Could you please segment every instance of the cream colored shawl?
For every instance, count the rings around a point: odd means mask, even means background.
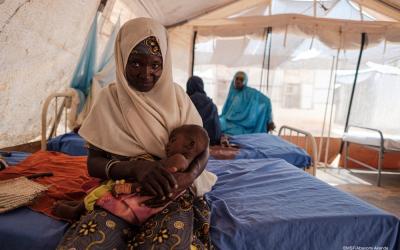
[[[202,120],[196,109],[182,88],[173,82],[172,75],[172,69],[167,40],[167,32],[162,25],[149,18],[138,18],[129,21],[122,26],[117,36],[114,49],[116,69],[116,82],[108,85],[100,93],[95,103],[80,129],[79,134],[87,141],[95,146],[111,153],[131,157],[146,153],[162,158],[165,157],[165,149],[169,135],[175,128],[185,124],[193,124],[202,125]],[[163,71],[155,86],[149,92],[139,92],[130,87],[125,77],[125,69],[130,52],[140,42],[150,36],[155,36],[161,49],[163,61]],[[207,182],[206,187],[196,187],[208,191],[215,182],[216,177],[205,171],[196,181]]]

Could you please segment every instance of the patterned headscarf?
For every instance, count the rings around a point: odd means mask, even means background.
[[[133,53],[140,54],[153,55],[157,56],[162,57],[161,51],[155,36],[150,36],[143,40],[137,45],[135,47],[133,50]]]

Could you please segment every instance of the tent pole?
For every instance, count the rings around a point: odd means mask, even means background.
[[[334,105],[335,95],[336,91],[335,86],[337,79],[337,74],[339,59],[340,52],[340,48],[338,48],[337,51],[336,59],[336,63],[334,71],[333,90],[331,103],[330,118],[329,122],[327,140],[325,150],[325,155],[324,164],[326,168],[328,164],[328,157],[330,145],[330,139],[331,133],[332,121]]]
[[[314,0],[313,3],[313,16],[316,17],[317,15],[317,0]]]
[[[268,37],[268,33],[267,28],[264,29],[265,39],[263,55],[263,58],[261,70],[261,78],[259,87],[259,91],[262,91],[263,81],[264,75],[265,61],[267,45]]]
[[[268,56],[267,73],[267,86],[266,84],[267,93],[269,93],[269,83],[270,67],[271,54],[272,40],[272,27],[268,27],[268,37],[269,41]]]
[[[191,76],[193,76],[194,71],[195,55],[195,47],[197,35],[197,31],[194,31],[192,45],[192,56],[191,60],[192,58],[191,65]]]
[[[348,132],[348,127],[353,100],[355,90],[357,82],[358,75],[360,67],[362,56],[364,48],[366,41],[366,33],[364,32],[362,33],[361,42],[361,46],[357,64],[356,69],[354,81],[352,88],[349,104],[349,106],[346,119],[344,133]],[[342,140],[340,148],[340,154],[342,153],[343,145],[344,144],[343,140]]]
[[[330,74],[328,90],[328,93],[325,106],[324,116],[322,129],[321,136],[319,141],[319,145],[318,156],[317,158],[319,163],[321,160],[321,155],[322,147],[324,139],[325,127],[327,116],[329,103],[331,92],[334,70],[335,62],[335,56],[333,56],[332,59],[331,69]]]
[[[264,78],[264,71],[266,62],[267,45],[269,37],[271,33],[272,28],[270,27],[269,27],[265,29],[265,42],[264,49],[262,66],[261,75],[261,79],[260,83],[259,90],[262,91],[263,82]],[[269,76],[270,58],[270,48],[269,46],[269,51],[267,65],[267,82],[266,87],[268,93]]]

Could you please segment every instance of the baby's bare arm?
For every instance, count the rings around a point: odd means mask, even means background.
[[[188,161],[182,154],[176,154],[172,156],[161,160],[162,165],[171,172],[178,172],[176,171],[182,172],[186,170],[190,163]]]

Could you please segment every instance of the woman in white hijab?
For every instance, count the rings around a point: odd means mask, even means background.
[[[144,204],[148,206],[159,207],[169,204],[163,211],[150,218],[147,222],[139,227],[130,225],[119,218],[103,210],[97,209],[81,218],[74,226],[70,228],[59,245],[58,249],[83,249],[89,247],[93,249],[135,248],[150,249],[168,249],[172,247],[179,249],[188,249],[192,246],[209,249],[210,243],[208,235],[209,223],[209,211],[206,203],[202,197],[205,192],[209,191],[216,180],[216,176],[204,170],[208,157],[208,149],[199,157],[193,161],[187,171],[182,173],[172,173],[164,168],[157,160],[165,157],[165,148],[171,131],[184,124],[193,124],[202,125],[201,118],[184,90],[172,81],[172,70],[165,27],[153,20],[146,18],[138,18],[125,23],[120,29],[115,44],[116,82],[109,85],[100,92],[95,104],[78,132],[89,143],[88,170],[91,176],[103,179],[123,179],[132,180],[141,184],[141,192],[156,197]],[[152,157],[155,161],[143,160]]]

